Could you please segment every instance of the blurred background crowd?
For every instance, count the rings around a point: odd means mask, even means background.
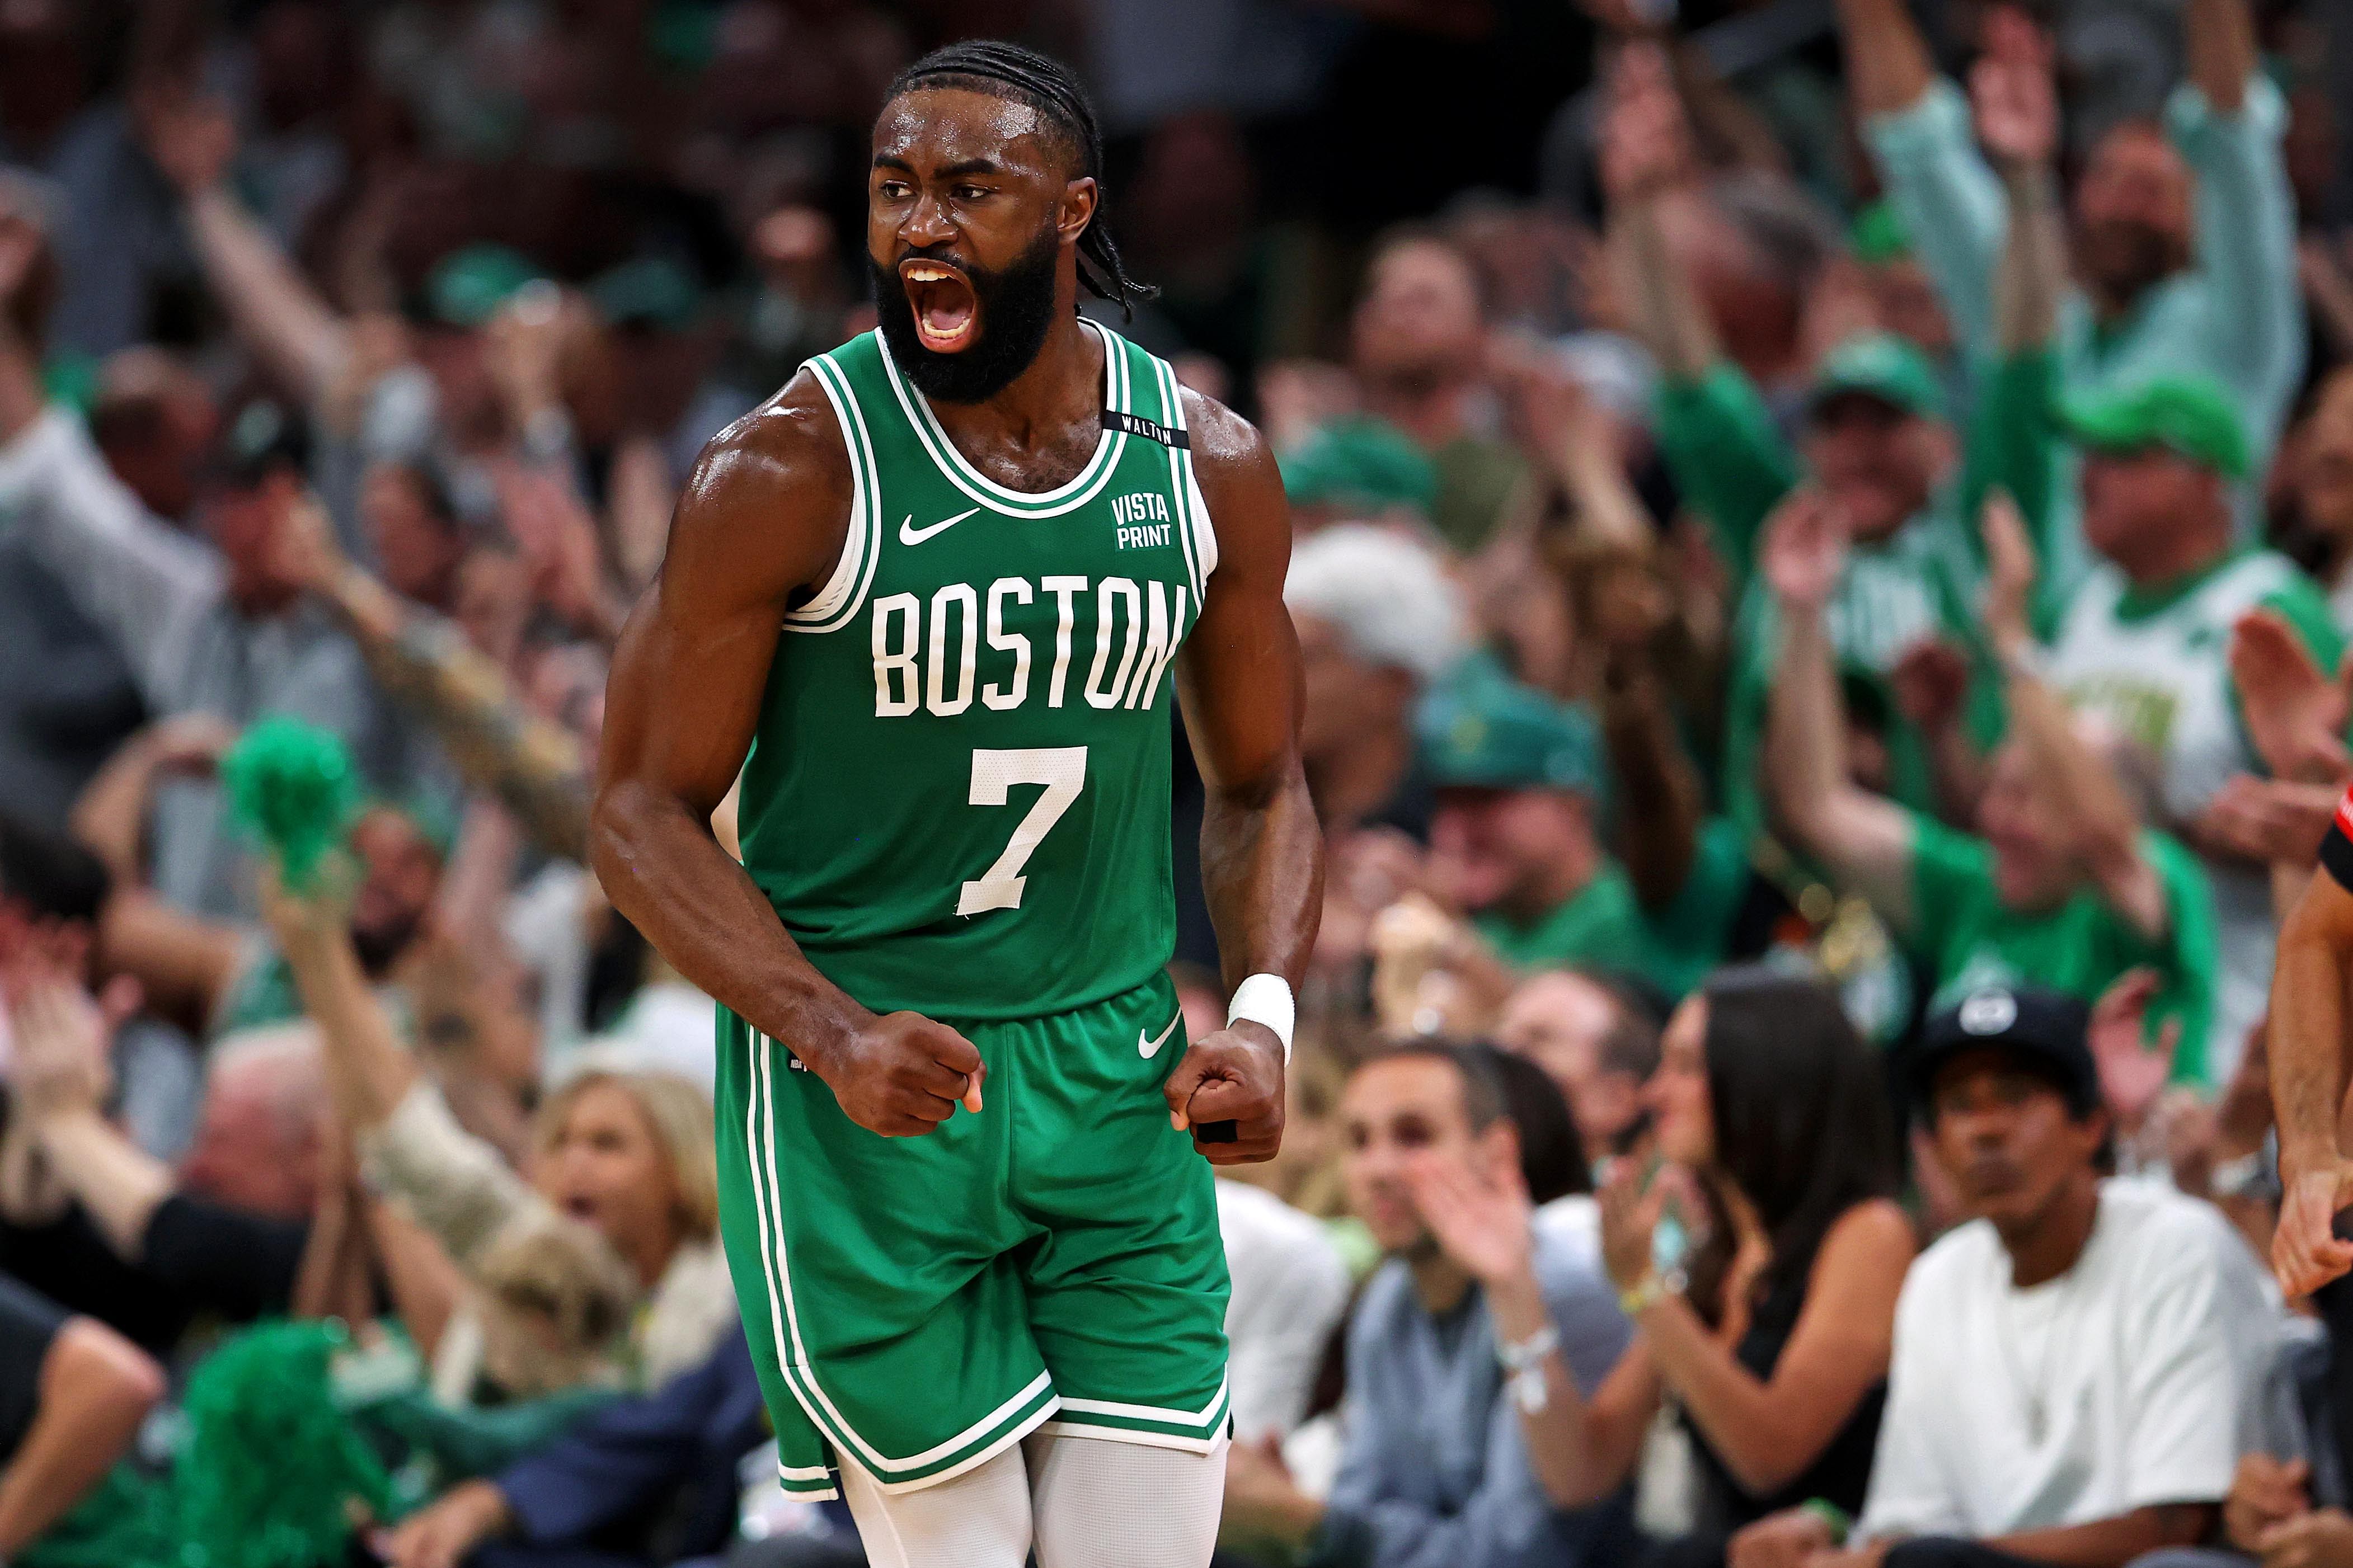
[[[2137,1559],[2352,1568],[2353,1301],[2283,1301],[2262,1264],[2277,1199],[2263,1027],[2274,935],[2353,771],[2353,8],[2337,0],[0,0],[0,1561],[55,1564],[861,1564],[845,1511],[783,1499],[714,1223],[712,1011],[607,904],[582,861],[607,656],[702,444],[873,317],[860,279],[869,123],[896,70],[954,37],[1017,37],[1082,66],[1110,136],[1108,220],[1158,300],[1114,325],[1261,426],[1278,454],[1297,532],[1288,593],[1308,668],[1303,758],[1331,856],[1281,1159],[1218,1184],[1231,1272],[1234,1426],[1221,1563],[1475,1568],[1621,1563],[2114,1568]],[[257,722],[286,717],[340,738],[365,802],[317,882],[284,887],[235,824],[218,767]],[[1226,1007],[1197,875],[1200,791],[1179,737],[1176,976],[1198,1037]]]

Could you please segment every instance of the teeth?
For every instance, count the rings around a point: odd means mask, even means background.
[[[946,281],[954,275],[938,268],[918,266],[909,268],[906,273],[908,279],[915,281]]]

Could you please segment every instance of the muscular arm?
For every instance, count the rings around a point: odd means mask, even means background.
[[[880,1021],[818,973],[795,943],[765,896],[714,837],[710,821],[746,758],[785,614],[797,590],[823,580],[839,553],[849,521],[851,485],[848,456],[815,376],[804,370],[776,398],[722,434],[704,450],[678,504],[661,571],[624,626],[614,658],[590,826],[590,861],[610,900],[688,980],[793,1053],[831,1087],[853,1121],[888,1135],[917,1134],[945,1118],[960,1096],[977,1108],[978,1054],[951,1030],[905,1014]]]
[[[2339,1151],[2338,1126],[2347,1079],[2344,1053],[2345,993],[2348,968],[2353,968],[2353,896],[2324,868],[2317,869],[2282,928],[2277,949],[2268,1047],[2284,1198],[2274,1253],[2274,1266],[2290,1294],[2303,1294],[2353,1268],[2353,1245],[2331,1236],[2332,1218],[2353,1193],[2347,1163]]]
[[[1303,689],[1299,648],[1282,595],[1292,539],[1287,507],[1273,458],[1257,430],[1219,405],[1187,393],[1186,412],[1193,438],[1196,471],[1219,541],[1219,560],[1207,587],[1200,619],[1184,645],[1177,669],[1179,698],[1207,792],[1201,841],[1203,881],[1229,988],[1253,973],[1276,973],[1296,989],[1305,970],[1323,902],[1323,844],[1297,751]],[[1270,1158],[1280,1144],[1282,1050],[1264,1026],[1244,1023],[1195,1043],[1168,1081],[1173,1110],[1183,1124],[1238,1120],[1238,1141],[1203,1149],[1218,1163]]]
[[[2299,902],[2290,910],[2280,935],[2273,997],[2270,1051],[2273,1088],[2284,1164],[2326,1165],[2337,1157],[2340,1110],[2347,1080],[2343,1045],[2345,979],[2353,963],[2353,896],[2325,868],[2316,870]]]

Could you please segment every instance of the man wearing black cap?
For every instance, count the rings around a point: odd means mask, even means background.
[[[2266,1314],[2253,1265],[2218,1212],[2156,1183],[2103,1181],[2098,1163],[2110,1132],[2081,1002],[2051,991],[1980,990],[1931,1021],[1911,1067],[1938,1160],[1974,1216],[1920,1256],[1898,1301],[1888,1400],[1863,1514],[1845,1558],[1878,1568],[1976,1568],[2029,1563],[2116,1568],[2147,1551],[2199,1541],[2232,1485],[2241,1405],[2252,1381]],[[1769,1568],[1835,1544],[1842,1531],[1823,1510],[1767,1519],[1733,1543],[1732,1568]]]

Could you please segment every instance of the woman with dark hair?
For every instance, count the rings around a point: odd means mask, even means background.
[[[1533,1203],[1541,1207],[1564,1197],[1590,1194],[1592,1185],[1588,1162],[1569,1107],[1558,1086],[1535,1064],[1482,1041],[1472,1047],[1491,1067],[1502,1089],[1505,1114],[1518,1132],[1521,1168]]]
[[[1723,970],[1672,1016],[1646,1094],[1665,1168],[1648,1173],[1621,1162],[1602,1195],[1604,1258],[1638,1337],[1587,1408],[1580,1453],[1535,1456],[1539,1478],[1557,1505],[1577,1507],[1613,1491],[1632,1475],[1661,1401],[1672,1397],[1693,1439],[1696,1489],[1691,1533],[1661,1546],[1653,1561],[1685,1568],[1721,1562],[1732,1532],[1771,1511],[1818,1500],[1849,1514],[1861,1507],[1876,1436],[1899,1289],[1917,1246],[1910,1222],[1893,1199],[1898,1178],[1895,1135],[1877,1057],[1859,1037],[1827,986],[1758,967]]]

